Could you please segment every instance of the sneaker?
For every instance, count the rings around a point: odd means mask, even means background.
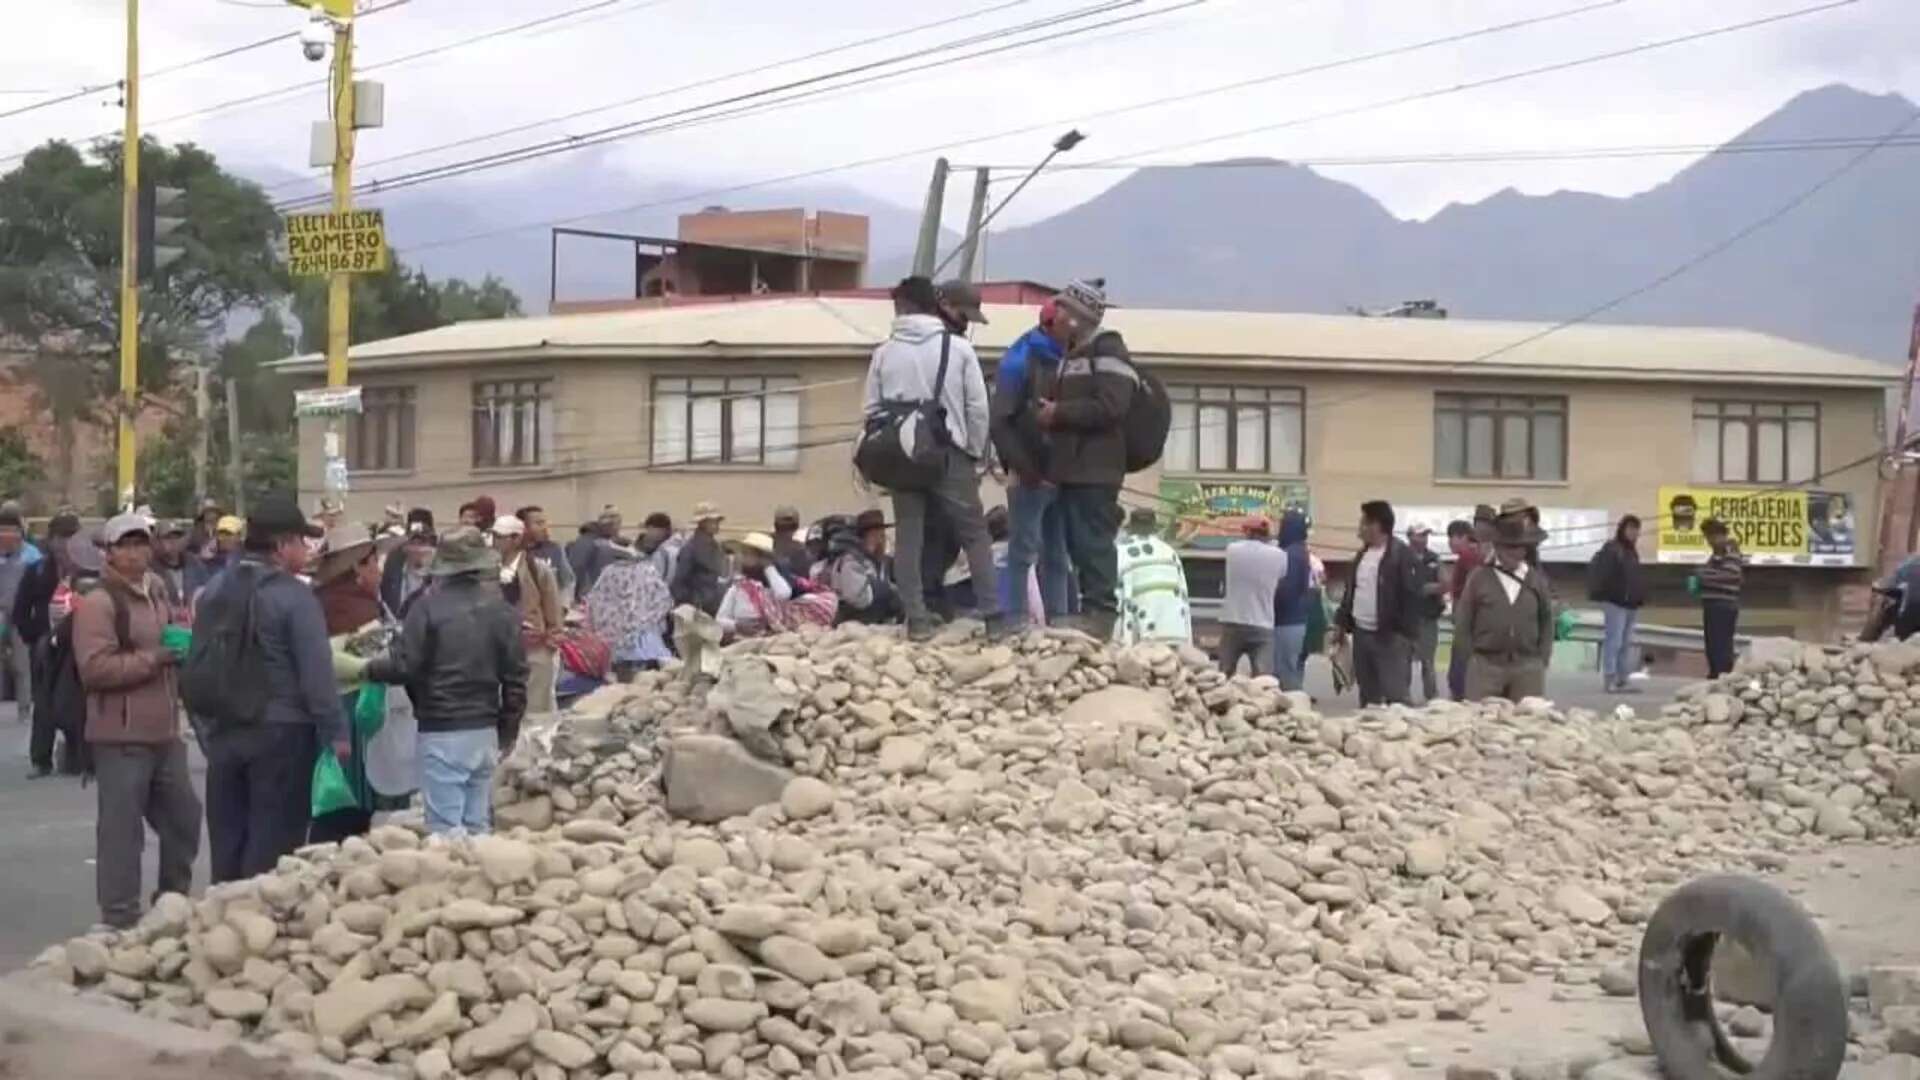
[[[36,780],[48,778],[52,775],[52,768],[45,766],[39,766],[35,765],[31,770],[28,776],[28,780]]]
[[[931,618],[909,619],[907,625],[907,640],[916,643],[924,643],[930,641],[937,633],[939,629],[939,624]]]

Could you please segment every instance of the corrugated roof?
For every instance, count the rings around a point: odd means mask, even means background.
[[[1901,373],[1892,365],[1747,330],[1588,323],[1556,330],[1552,324],[1454,319],[1418,319],[1306,314],[1126,308],[1109,311],[1106,326],[1122,332],[1135,356],[1161,364],[1427,371],[1469,367],[1475,372],[1567,377],[1676,379],[1737,376],[1748,382],[1881,385],[1896,382]],[[891,302],[878,299],[792,297],[678,307],[468,322],[352,347],[351,360],[373,369],[568,356],[840,356],[861,355],[886,338],[892,318]],[[1033,324],[1033,307],[989,304],[990,325],[976,328],[974,339],[980,353],[990,358]],[[320,357],[303,355],[279,365],[293,372],[319,371]]]

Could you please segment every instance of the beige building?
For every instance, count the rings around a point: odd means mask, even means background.
[[[1125,502],[1159,507],[1189,548],[1196,594],[1219,587],[1210,550],[1242,514],[1302,504],[1314,517],[1314,547],[1331,564],[1348,559],[1360,501],[1386,497],[1408,518],[1440,525],[1474,505],[1522,495],[1541,507],[1552,536],[1542,553],[1563,595],[1583,600],[1583,563],[1622,513],[1647,519],[1642,558],[1655,566],[1649,621],[1697,624],[1681,563],[1697,557],[1697,521],[1714,512],[1731,519],[1754,558],[1743,629],[1826,634],[1862,607],[1879,503],[1886,392],[1898,374],[1889,366],[1747,331],[1587,325],[1549,332],[1545,325],[1441,319],[1118,309],[1108,319],[1175,398],[1174,432],[1162,466],[1128,481]],[[885,300],[806,297],[462,324],[354,347],[351,360],[366,412],[347,427],[351,511],[372,519],[387,502],[429,506],[445,519],[466,499],[489,492],[503,509],[538,503],[558,522],[581,522],[612,503],[632,522],[652,509],[681,517],[698,500],[720,502],[735,528],[766,527],[774,504],[795,503],[807,517],[872,504],[848,464],[869,353],[887,334],[892,310]],[[987,364],[1034,321],[1031,307],[992,306],[974,338]],[[308,500],[322,490],[322,421],[302,421],[301,485]],[[323,364],[311,357],[285,362],[284,369],[318,382]]]

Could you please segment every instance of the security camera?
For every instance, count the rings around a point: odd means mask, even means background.
[[[332,24],[325,15],[316,11],[309,22],[300,30],[299,39],[303,54],[307,60],[317,62],[325,59],[333,34]]]

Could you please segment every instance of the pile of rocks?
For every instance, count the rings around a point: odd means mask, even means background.
[[[1560,711],[1544,701],[1323,716],[1267,679],[1226,679],[1193,649],[1110,649],[1065,632],[987,648],[960,629],[923,647],[883,632],[851,627],[734,646],[713,688],[664,673],[593,698],[507,763],[498,837],[442,844],[396,827],[285,859],[275,874],[160,903],[136,931],[79,938],[42,956],[39,970],[149,1013],[418,1076],[534,1080],[707,1071],[720,1076],[1133,1075],[1293,1077],[1331,1034],[1414,1018],[1467,1020],[1497,981],[1593,982],[1632,950],[1641,923],[1670,886],[1709,870],[1772,865],[1809,836],[1754,792],[1739,725]],[[1888,791],[1869,820],[1909,828],[1911,806]]]
[[[1663,709],[1663,717],[1695,732],[1704,731],[1727,749],[1734,777],[1766,813],[1772,827],[1790,835],[1808,831],[1841,840],[1912,834],[1914,807],[1920,797],[1920,723],[1920,644],[1854,645],[1838,651],[1775,638],[1757,643],[1730,675],[1683,690],[1677,701]]]

